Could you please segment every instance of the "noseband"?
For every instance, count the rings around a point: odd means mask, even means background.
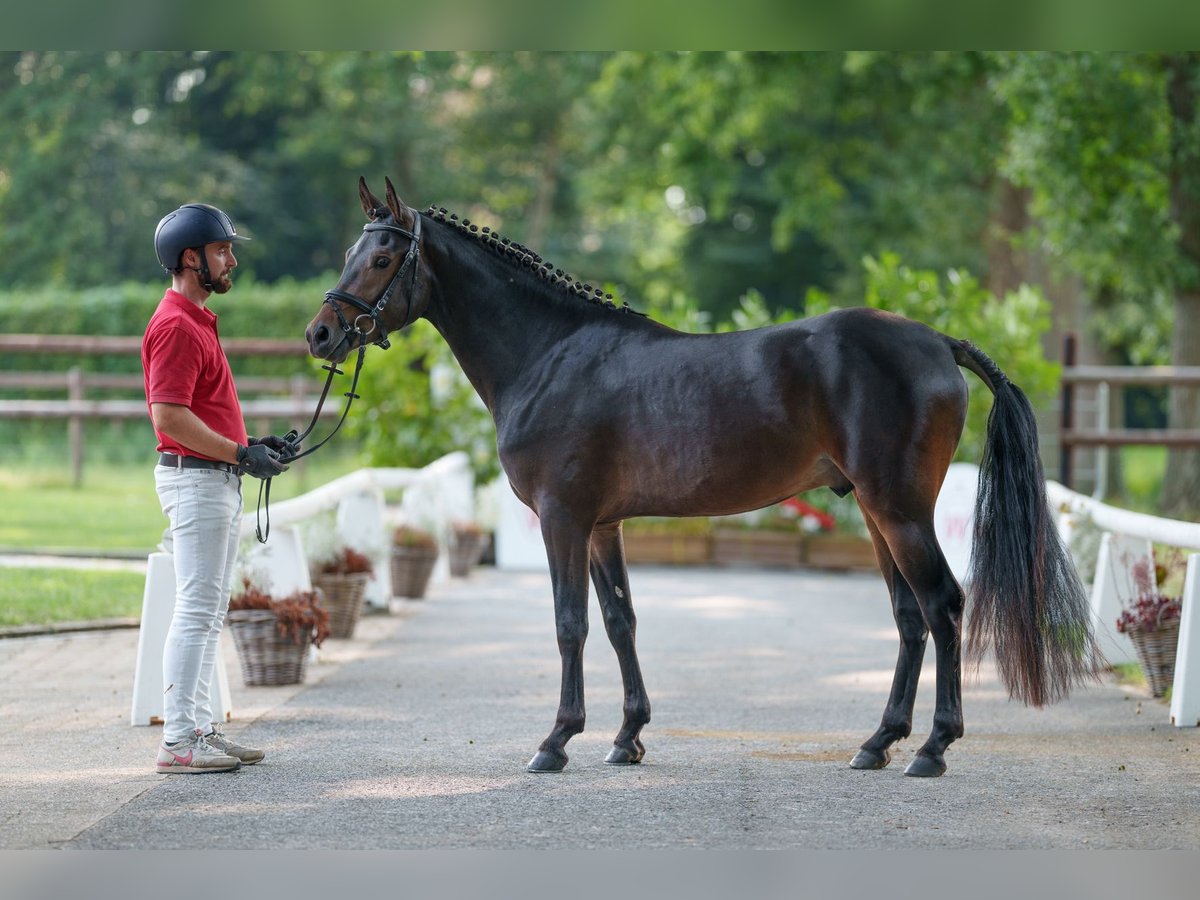
[[[346,291],[335,289],[326,292],[325,300],[333,309],[345,335],[360,335],[364,346],[367,338],[378,330],[379,335],[374,342],[385,350],[391,345],[379,317],[389,301],[393,291],[406,271],[411,267],[411,282],[404,319],[397,330],[401,330],[410,324],[418,265],[421,219],[419,213],[414,213],[414,228],[411,232],[398,226],[381,222],[371,222],[364,226],[363,232],[380,231],[389,231],[410,239],[410,245],[404,259],[384,291],[374,304]],[[341,308],[334,300],[341,301],[360,310],[360,314],[348,323]],[[358,326],[363,317],[370,320],[370,326],[366,331]]]

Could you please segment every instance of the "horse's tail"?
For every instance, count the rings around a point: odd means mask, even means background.
[[[957,364],[977,374],[995,395],[988,421],[986,444],[980,469],[974,517],[974,538],[967,583],[972,609],[968,621],[966,659],[977,664],[990,642],[993,647],[999,673],[1012,697],[1038,707],[1065,697],[1075,682],[1095,678],[1102,659],[1090,626],[1090,611],[1087,596],[1051,516],[1038,449],[1037,425],[1026,394],[1006,377],[993,360],[968,341],[950,341]]]

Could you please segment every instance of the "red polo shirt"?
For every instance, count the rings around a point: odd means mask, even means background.
[[[147,404],[166,403],[186,406],[202,421],[216,432],[243,445],[247,443],[247,433],[229,364],[218,338],[216,314],[169,288],[147,325],[142,344],[142,361]],[[203,456],[183,446],[156,429],[158,451],[191,456]]]

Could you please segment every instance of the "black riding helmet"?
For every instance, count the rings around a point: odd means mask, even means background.
[[[181,254],[188,248],[198,249],[201,261],[200,272],[202,284],[210,292],[213,288],[203,247],[210,243],[225,241],[235,242],[249,240],[246,236],[238,235],[229,216],[219,209],[208,204],[194,203],[184,205],[163,217],[156,228],[154,239],[155,250],[160,264],[168,274],[176,274],[181,270]]]

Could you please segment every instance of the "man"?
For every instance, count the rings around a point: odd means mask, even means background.
[[[173,281],[148,324],[141,347],[147,401],[161,456],[155,471],[157,493],[169,523],[163,546],[175,556],[176,601],[164,651],[164,729],[155,769],[164,774],[230,771],[262,760],[263,751],[241,746],[226,737],[214,721],[212,689],[216,652],[230,596],[242,514],[241,474],[267,479],[288,469],[280,457],[294,455],[298,448],[279,437],[248,438],[229,364],[218,339],[216,315],[206,307],[211,295],[229,292],[236,263],[232,244],[249,239],[237,233],[228,215],[207,204],[187,204],[163,217],[153,239],[158,260]]]

